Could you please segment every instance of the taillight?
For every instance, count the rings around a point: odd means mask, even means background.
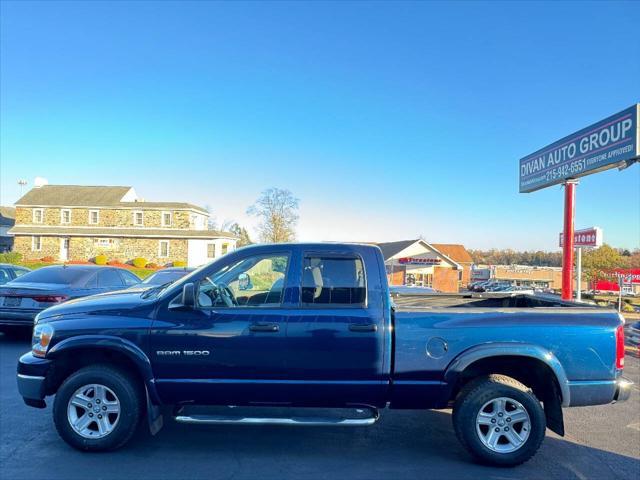
[[[619,325],[616,330],[616,369],[623,369],[624,367],[625,348],[624,335],[624,325]]]
[[[65,301],[68,297],[64,295],[43,295],[41,296],[35,296],[31,297],[37,302],[44,303],[59,303]]]

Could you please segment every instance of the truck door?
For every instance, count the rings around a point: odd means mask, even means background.
[[[151,332],[151,352],[158,391],[165,402],[192,402],[204,404],[232,404],[239,405],[284,403],[282,386],[287,376],[285,354],[286,320],[290,311],[284,303],[284,296],[290,253],[273,251],[268,253],[235,254],[226,262],[216,262],[209,271],[187,280],[195,283],[197,307],[189,309],[172,308],[170,304],[159,312]]]
[[[338,406],[350,404],[365,404],[377,406],[383,404],[387,380],[384,375],[385,366],[385,327],[380,276],[374,251],[366,249],[363,253],[338,251],[302,251],[300,279],[301,288],[300,307],[289,319],[287,327],[287,360],[289,374],[291,378],[292,400],[296,403],[312,406]],[[368,275],[364,266],[370,266],[373,271]]]

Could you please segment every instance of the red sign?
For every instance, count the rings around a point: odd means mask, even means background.
[[[592,227],[587,229],[579,230],[574,231],[574,247],[601,247],[603,240],[603,235],[602,230],[598,227]],[[563,248],[563,233],[559,233],[559,246]]]
[[[619,289],[620,279],[622,279],[622,283],[627,285],[631,284],[636,285],[640,285],[640,269],[618,269],[607,272],[601,272],[600,278],[595,279],[593,287],[595,290],[614,291],[618,291]]]
[[[398,262],[401,264],[407,264],[430,265],[437,265],[441,263],[441,258],[430,258],[408,257],[398,258]]]

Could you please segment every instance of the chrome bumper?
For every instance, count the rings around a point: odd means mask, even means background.
[[[630,396],[632,389],[634,383],[630,381],[623,378],[621,378],[616,381],[616,388],[613,401],[618,402],[626,401]]]

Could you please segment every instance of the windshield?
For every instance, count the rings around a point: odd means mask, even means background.
[[[153,274],[144,279],[141,283],[148,285],[163,285],[168,283],[173,282],[179,279],[188,273],[187,271],[183,270],[179,270],[177,271],[160,271]]]
[[[46,267],[32,271],[23,275],[12,281],[13,284],[20,283],[38,283],[67,284],[72,284],[80,280],[87,278],[95,273],[94,269],[72,268],[60,266],[58,267]]]

